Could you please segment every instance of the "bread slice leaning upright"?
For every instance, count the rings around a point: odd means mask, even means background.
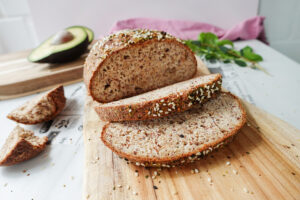
[[[35,124],[51,120],[52,119],[62,111],[65,105],[66,101],[66,99],[64,95],[64,90],[63,86],[59,86],[46,93],[34,98],[34,99],[28,101],[8,114],[7,117],[8,118],[15,121],[19,123],[28,124]]]
[[[231,141],[233,137],[244,124],[246,121],[246,114],[238,98],[229,93],[222,92],[220,95],[204,104],[203,106],[162,118],[152,120],[119,122],[109,123],[105,126],[101,134],[101,138],[105,145],[118,155],[132,162],[137,165],[145,166],[164,167],[169,167],[185,163],[193,162],[201,157]]]
[[[84,66],[84,81],[89,94],[98,102],[105,103],[136,95],[192,78],[196,72],[197,68],[197,62],[193,52],[180,40],[164,32],[140,29],[136,30],[123,30],[110,35],[96,42],[87,57]]]
[[[121,121],[140,120],[144,120],[164,117],[178,112],[182,112],[191,108],[196,105],[203,104],[208,100],[217,96],[221,89],[222,79],[221,74],[212,74],[210,75],[202,76],[168,86],[145,93],[136,96],[105,104],[95,107],[95,110],[102,121]]]
[[[34,135],[33,131],[23,129],[19,126],[16,126],[10,134],[0,151],[0,166],[8,166],[16,164],[30,159],[34,157],[44,150],[46,146],[47,141],[48,141],[47,137],[40,138]]]

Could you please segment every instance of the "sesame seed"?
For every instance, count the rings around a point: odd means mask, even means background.
[[[152,115],[155,117],[158,115],[154,114]]]
[[[209,183],[212,183],[212,179],[210,177],[207,179]]]
[[[137,172],[135,172],[135,176],[138,177],[139,175],[139,173]]]
[[[166,114],[170,113],[166,111],[165,114]]]
[[[138,162],[135,163],[137,164],[135,165],[140,166],[140,163]]]
[[[196,167],[196,169],[194,169],[195,173],[199,173],[199,171]]]
[[[132,111],[132,109],[129,109],[129,113],[133,112]]]
[[[117,187],[120,188],[123,186],[119,184],[118,183]]]
[[[130,190],[130,186],[128,185],[127,184],[127,189]]]
[[[228,166],[231,164],[230,161],[227,161],[226,164]]]
[[[191,173],[194,174],[194,170],[192,168]]]
[[[237,171],[233,169],[233,171],[232,169],[233,173],[237,175],[239,173]]]
[[[153,174],[156,176],[157,176],[158,172],[157,174],[157,170],[156,172],[155,170]]]
[[[167,110],[170,112],[173,110],[169,109]]]
[[[148,115],[152,114],[150,113],[152,112],[148,111]]]
[[[138,193],[134,191],[133,192],[132,194],[134,195],[138,195]]]
[[[159,110],[159,113],[163,113],[163,110]]]
[[[192,102],[189,102],[188,106],[190,107],[194,104]]]
[[[161,99],[163,100],[159,101],[163,103],[164,101],[164,99]]]
[[[164,103],[163,102],[163,106],[166,106],[168,104]]]
[[[247,188],[243,188],[243,190],[245,193],[249,193],[249,190]]]

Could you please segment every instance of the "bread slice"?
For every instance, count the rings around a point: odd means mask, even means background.
[[[34,135],[33,131],[23,129],[19,126],[16,126],[10,134],[6,140],[5,144],[3,146],[0,151],[0,166],[8,166],[16,164],[30,159],[34,157],[44,150],[46,146],[47,141],[48,141],[47,137],[40,138]]]
[[[58,86],[52,90],[25,103],[8,114],[7,117],[8,118],[15,121],[19,123],[28,124],[35,124],[51,120],[52,119],[63,110],[64,107],[66,102],[66,99],[64,95],[64,90],[63,86]]]
[[[193,52],[180,40],[164,32],[159,31],[141,30],[123,30],[108,36],[95,43],[86,60],[84,67],[84,79],[88,92],[94,100],[104,103],[113,101],[139,94],[178,82],[186,80],[193,77],[197,69],[197,62]]]
[[[105,145],[111,149],[112,151],[137,165],[163,167],[169,167],[185,163],[193,162],[215,149],[216,149],[231,141],[233,137],[244,124],[246,121],[246,114],[238,98],[229,93],[222,92],[215,98],[210,100],[201,107],[191,109],[184,112],[158,119],[143,121],[133,121],[108,123],[102,131],[101,138]]]
[[[177,112],[181,112],[190,109],[194,105],[202,104],[211,98],[215,97],[220,92],[222,79],[221,74],[213,74],[195,78],[158,89],[136,96],[105,104],[95,107],[95,110],[102,121],[119,121],[142,120],[158,118],[170,115]]]

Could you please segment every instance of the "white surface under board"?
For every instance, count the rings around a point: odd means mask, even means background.
[[[45,124],[34,126],[29,126],[29,128],[36,130],[36,134],[40,135],[47,134],[52,131],[60,131],[58,135],[41,155],[31,160],[15,166],[0,168],[0,199],[11,200],[19,199],[50,200],[63,200],[68,199],[77,200],[82,199],[82,192],[84,157],[84,149],[81,131],[83,107],[83,103],[85,96],[85,89],[83,83],[78,83],[65,87],[66,95],[68,99],[66,109],[54,121],[49,131],[45,131]],[[239,47],[249,45],[257,52],[263,56],[264,60],[261,64],[273,76],[269,76],[260,71],[229,65],[223,66],[221,71],[223,72],[225,77],[224,86],[229,86],[231,81],[237,81],[239,88],[232,87],[233,92],[243,97],[244,93],[252,97],[248,99],[259,107],[273,114],[300,129],[300,93],[300,65],[260,42],[255,40],[234,43]],[[0,101],[0,125],[1,129],[0,140],[1,147],[9,133],[14,128],[15,123],[5,118],[6,114],[14,108],[25,101],[32,98],[31,96],[10,100]],[[208,66],[217,68],[216,64]],[[246,99],[250,97],[245,96]]]

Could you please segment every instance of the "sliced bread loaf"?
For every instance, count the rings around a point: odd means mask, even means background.
[[[192,106],[202,104],[211,98],[215,97],[220,92],[222,79],[221,74],[212,74],[195,78],[158,89],[132,97],[97,106],[95,109],[101,120],[106,121],[119,121],[142,120],[158,118],[170,115],[177,112],[181,112],[190,109]]]
[[[142,121],[133,121],[108,123],[102,131],[101,138],[105,145],[118,155],[127,159],[138,165],[146,166],[169,167],[174,165],[192,162],[198,159],[215,149],[229,142],[232,138],[244,124],[246,120],[246,114],[238,98],[229,93],[222,92],[220,95],[204,104],[202,107],[194,108],[184,112],[158,119]]]
[[[12,132],[10,134],[0,151],[0,166],[8,166],[16,164],[25,161],[34,157],[44,150],[46,146],[47,141],[48,141],[47,137],[40,138],[34,135],[33,131],[23,129],[19,126],[16,126]]]
[[[52,119],[63,110],[64,107],[66,102],[66,99],[64,95],[64,90],[63,86],[58,86],[52,90],[29,101],[25,103],[11,112],[7,115],[8,118],[15,121],[19,123],[28,124],[35,124],[51,120]]]
[[[164,32],[159,31],[141,30],[124,30],[108,36],[95,43],[86,60],[84,67],[84,79],[88,92],[94,100],[104,103],[113,101],[143,93],[155,89],[191,78],[196,73],[197,63],[193,52],[180,40]]]

